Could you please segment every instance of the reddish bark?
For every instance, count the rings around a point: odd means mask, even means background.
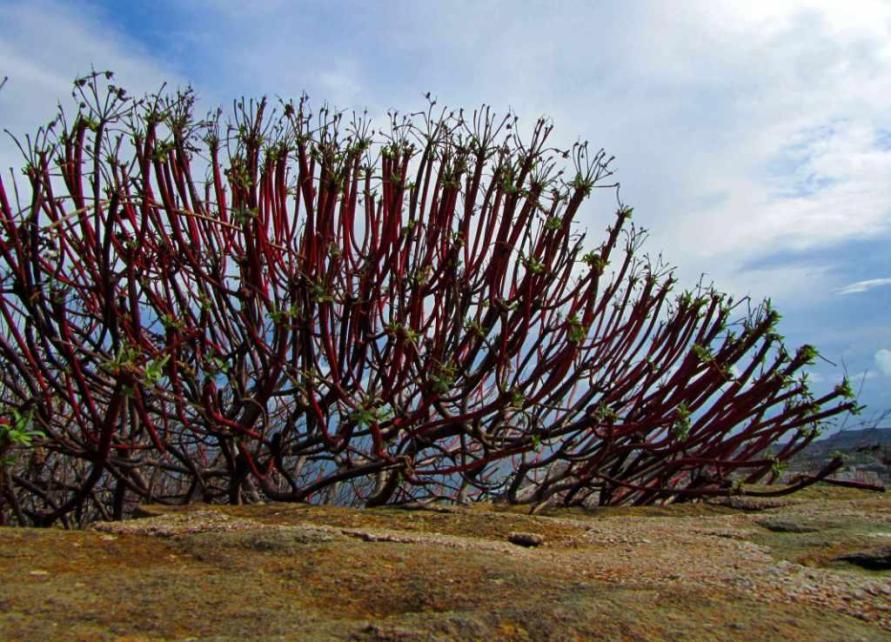
[[[369,121],[323,110],[313,116],[304,100],[271,110],[266,102],[237,102],[232,122],[195,121],[190,92],[132,100],[96,73],[76,83],[79,111],[71,122],[62,115],[25,146],[27,184],[10,200],[11,183],[0,182],[0,373],[3,406],[31,412],[46,456],[41,466],[19,461],[4,491],[30,523],[81,522],[111,513],[118,517],[137,501],[326,501],[376,504],[503,496],[513,501],[644,503],[727,492],[735,478],[762,480],[813,439],[815,427],[855,407],[844,385],[816,400],[796,376],[814,355],[809,348],[790,356],[775,331],[778,316],[766,305],[750,308],[704,286],[674,297],[671,271],[639,255],[643,234],[630,223],[631,210],[619,204],[603,243],[589,251],[574,222],[593,189],[610,185],[610,159],[582,144],[564,152],[548,146],[550,126],[540,119],[525,142],[515,131],[515,119],[497,119],[486,107],[472,114],[427,111],[401,119],[393,115],[387,131],[372,132]],[[782,440],[772,460],[764,452]]]

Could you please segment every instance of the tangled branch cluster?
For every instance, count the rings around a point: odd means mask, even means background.
[[[304,501],[372,505],[441,499],[614,504],[666,501],[730,492],[734,483],[777,475],[780,463],[809,443],[820,423],[855,407],[846,384],[816,399],[798,374],[816,355],[807,345],[790,355],[774,329],[779,317],[768,305],[751,307],[705,287],[674,296],[671,271],[640,256],[641,231],[630,225],[631,209],[619,205],[603,243],[589,251],[572,223],[594,188],[608,185],[610,159],[579,144],[566,152],[547,146],[551,126],[540,119],[524,141],[513,118],[497,118],[485,107],[469,116],[435,109],[402,117],[393,112],[384,131],[373,131],[366,117],[310,110],[307,102],[237,102],[231,122],[195,119],[191,91],[132,99],[105,74],[93,74],[76,82],[77,114],[58,118],[23,145],[26,181],[0,183],[0,415],[41,435],[2,468],[0,516],[22,523],[67,525],[125,516],[137,501],[184,502]]]

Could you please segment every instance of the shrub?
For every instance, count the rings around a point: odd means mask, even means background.
[[[603,243],[590,248],[574,222],[593,189],[615,189],[607,156],[580,143],[565,151],[547,145],[552,126],[540,119],[524,139],[514,117],[498,118],[486,107],[468,114],[428,108],[406,117],[391,112],[386,127],[376,132],[365,115],[310,111],[308,102],[236,102],[232,119],[224,124],[219,111],[198,121],[191,90],[132,99],[105,74],[94,73],[75,82],[76,114],[64,112],[23,145],[25,182],[0,184],[0,374],[4,412],[27,413],[40,433],[40,457],[19,458],[3,490],[6,513],[33,524],[71,524],[126,515],[136,501],[304,501],[370,505],[439,499],[643,503],[729,492],[732,477],[760,480],[810,441],[821,422],[855,407],[842,387],[815,399],[797,373],[816,356],[809,346],[789,354],[775,330],[779,315],[766,304],[754,307],[703,286],[676,296],[671,270],[639,253],[644,234],[630,222],[632,210],[619,202]],[[771,458],[763,453],[785,438]]]

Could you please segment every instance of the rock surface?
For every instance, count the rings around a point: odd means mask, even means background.
[[[508,534],[508,541],[516,545],[526,547],[537,547],[544,544],[544,538],[540,535],[532,533],[518,532],[513,532]]]
[[[487,505],[446,512],[388,509],[356,510],[276,504],[230,507],[194,506],[176,510],[145,507],[143,519],[100,524],[85,532],[0,528],[0,639],[43,640],[200,639],[359,640],[886,640],[891,639],[891,572],[868,571],[842,558],[887,546],[891,540],[891,497],[842,489],[813,488],[776,505],[756,504],[744,510],[727,505],[695,504],[586,512],[550,510],[535,516]],[[518,534],[546,545],[527,547],[510,543]],[[803,528],[775,528],[786,522]]]
[[[891,570],[891,547],[882,547],[877,549],[852,553],[840,556],[834,559],[838,561],[848,562],[869,570],[886,571]]]

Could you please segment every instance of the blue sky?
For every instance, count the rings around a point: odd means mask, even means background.
[[[56,101],[68,99],[71,80],[91,67],[112,69],[131,93],[156,89],[163,80],[175,85],[193,84],[207,108],[243,95],[298,96],[304,89],[314,101],[381,114],[392,107],[406,112],[421,107],[427,90],[450,106],[474,107],[484,102],[501,111],[511,109],[528,123],[543,115],[552,117],[560,144],[583,138],[615,155],[623,201],[635,207],[635,221],[651,231],[647,248],[676,266],[683,283],[693,285],[702,273],[724,291],[771,298],[784,316],[781,329],[791,344],[815,343],[826,359],[812,369],[817,386],[829,386],[847,370],[869,408],[868,417],[891,407],[891,94],[891,2],[726,2],[719,0],[612,2],[451,1],[329,2],[169,0],[113,2],[0,1],[0,75],[10,79],[0,98],[0,126],[22,134],[51,118]],[[594,238],[608,224],[609,203],[594,201],[582,217]],[[19,165],[13,144],[0,142],[0,167]]]

